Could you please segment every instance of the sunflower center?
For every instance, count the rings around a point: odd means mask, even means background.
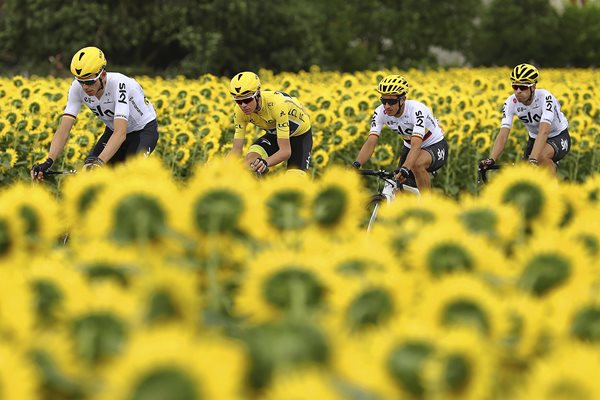
[[[193,380],[182,371],[172,368],[165,367],[154,370],[143,376],[136,384],[131,394],[127,399],[134,400],[200,400],[201,398],[198,393],[197,387],[200,383]]]
[[[304,200],[304,196],[302,192],[289,190],[277,193],[270,198],[267,203],[268,210],[270,211],[269,220],[270,224],[280,230],[290,230],[302,228],[306,223],[305,219],[301,216]]]
[[[36,314],[41,321],[45,323],[50,323],[55,321],[55,317],[54,313],[59,305],[63,297],[63,295],[53,282],[46,280],[35,280],[32,284],[35,295],[35,302]]]
[[[454,243],[442,243],[431,250],[427,257],[427,264],[432,274],[437,277],[443,274],[462,271],[472,271],[474,263],[469,253],[459,245]]]
[[[174,300],[167,290],[163,289],[154,291],[150,297],[150,299],[145,318],[146,322],[155,322],[166,321],[177,318],[182,316]]]
[[[286,310],[294,309],[295,310],[308,308],[312,309],[319,305],[324,294],[324,289],[313,274],[298,267],[291,266],[277,272],[266,280],[263,287],[263,294],[266,300],[271,304],[276,306],[281,309]]]
[[[575,314],[571,327],[571,333],[580,340],[593,342],[595,343],[600,342],[600,307],[595,307],[591,306],[583,309]]]
[[[102,188],[102,185],[94,185],[86,188],[80,196],[77,203],[77,210],[79,215],[83,215],[89,208],[92,205],[95,198],[99,193]]]
[[[158,239],[162,233],[166,232],[165,215],[163,210],[156,200],[145,195],[135,194],[126,197],[119,202],[115,210],[115,224],[112,231],[112,238],[119,242],[129,243],[130,242],[144,242]]]
[[[395,347],[391,352],[387,360],[387,368],[390,372],[396,383],[412,395],[421,397],[424,393],[424,386],[421,377],[421,371],[426,360],[433,352],[433,347],[428,343],[420,341],[413,341]]]
[[[507,189],[503,197],[502,202],[512,204],[518,207],[527,221],[530,221],[539,215],[542,211],[545,199],[543,194],[540,188],[529,182],[518,182]]]
[[[236,194],[230,191],[224,190],[215,190],[202,196],[196,203],[194,209],[194,214],[196,227],[201,231],[205,233],[217,233],[231,232],[236,229],[240,217],[244,209],[244,205],[242,199]]]
[[[345,192],[338,187],[329,187],[318,194],[313,204],[314,216],[315,219],[318,224],[330,227],[340,222],[344,215],[348,205],[347,202],[348,200]]]
[[[542,296],[565,281],[570,276],[570,261],[559,255],[553,254],[541,254],[536,256],[527,263],[521,276],[518,283],[521,288],[530,293],[538,296]]]
[[[39,233],[39,227],[40,225],[37,213],[31,206],[27,205],[23,205],[20,209],[20,215],[24,223],[25,229],[25,233],[28,237],[33,239],[37,237]]]
[[[471,372],[471,368],[468,362],[461,355],[455,354],[448,357],[445,363],[444,379],[445,385],[449,388],[451,392],[458,393],[464,390],[467,386],[470,380]]]
[[[389,318],[394,313],[394,305],[393,300],[388,292],[381,288],[373,288],[365,291],[351,301],[346,313],[346,320],[351,329],[358,330],[368,326],[373,326],[383,322]]]
[[[111,280],[123,287],[127,287],[129,283],[129,278],[127,270],[130,269],[126,266],[105,262],[92,262],[84,266],[84,270],[88,278],[93,281],[107,280]]]
[[[125,325],[113,315],[106,313],[95,313],[86,315],[74,321],[72,327],[72,333],[74,341],[74,347],[79,358],[91,364],[95,364],[121,352],[126,338],[126,332]]]
[[[458,325],[465,325],[474,327],[480,331],[487,334],[490,330],[488,319],[486,315],[477,304],[467,300],[460,300],[447,305],[442,316],[442,323],[447,326]]]
[[[460,218],[462,222],[467,228],[470,231],[477,233],[484,233],[492,237],[498,222],[497,215],[492,210],[486,209],[480,209],[478,210],[469,210],[460,214]]]
[[[3,256],[10,252],[13,242],[10,236],[10,233],[8,228],[8,224],[4,220],[0,220],[0,256]]]

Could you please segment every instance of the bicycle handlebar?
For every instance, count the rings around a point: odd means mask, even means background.
[[[75,174],[78,172],[75,170],[69,170],[61,171],[49,170],[45,172],[44,171],[44,175],[52,175],[69,174]]]
[[[487,183],[487,171],[490,170],[497,170],[501,168],[501,165],[497,164],[494,164],[483,170],[480,166],[478,169],[478,183]]]
[[[394,173],[383,170],[359,170],[360,175],[367,176],[376,176],[380,178],[387,179],[393,179],[394,177]]]

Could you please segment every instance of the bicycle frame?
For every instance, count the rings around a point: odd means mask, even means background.
[[[379,208],[382,201],[384,201],[389,204],[395,199],[395,194],[397,190],[411,192],[417,196],[421,196],[418,188],[401,184],[394,180],[394,173],[383,170],[360,170],[359,173],[363,176],[374,176],[384,181],[383,187],[382,187],[377,195],[375,195],[371,202],[374,202],[374,207],[368,224],[367,231],[370,232],[377,217]]]

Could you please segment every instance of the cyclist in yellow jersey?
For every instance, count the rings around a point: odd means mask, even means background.
[[[297,99],[279,91],[260,91],[260,79],[254,72],[241,72],[234,76],[230,84],[230,91],[237,105],[234,115],[235,133],[231,155],[241,155],[245,141],[246,126],[250,123],[263,129],[267,132],[255,141],[249,148],[245,158],[247,165],[254,171],[260,174],[265,173],[269,167],[287,161],[287,168],[303,171],[307,170],[309,166],[312,148],[312,133],[309,115]]]

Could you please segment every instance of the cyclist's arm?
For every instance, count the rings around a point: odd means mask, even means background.
[[[103,150],[98,157],[105,163],[109,161],[114,155],[126,139],[126,134],[128,123],[127,119],[119,118],[114,118],[114,128],[113,133],[106,144]]]
[[[241,156],[242,154],[245,139],[234,138],[233,142],[233,146],[231,150],[228,154],[227,156],[231,155],[234,156]]]
[[[269,166],[273,166],[285,161],[289,159],[291,155],[291,150],[290,139],[283,138],[278,137],[277,142],[280,149],[272,155],[267,158],[266,160]]]
[[[371,157],[378,142],[379,137],[380,136],[374,133],[370,133],[367,139],[363,145],[356,159],[361,165],[364,165]]]
[[[419,153],[421,149],[421,145],[423,141],[421,136],[415,135],[411,135],[411,147],[407,155],[407,157],[403,165],[411,171],[418,157]]]
[[[530,154],[529,159],[538,160],[544,146],[547,141],[551,125],[546,122],[541,122],[539,126],[539,130],[534,142],[534,145]]]
[[[510,128],[502,127],[499,132],[494,143],[490,157],[491,158],[496,161],[498,159],[506,145],[507,139],[510,132]]]
[[[50,158],[53,160],[57,160],[57,159],[64,148],[69,137],[69,133],[74,125],[76,120],[73,116],[69,115],[63,115],[60,123],[53,137],[50,148],[48,156]]]

